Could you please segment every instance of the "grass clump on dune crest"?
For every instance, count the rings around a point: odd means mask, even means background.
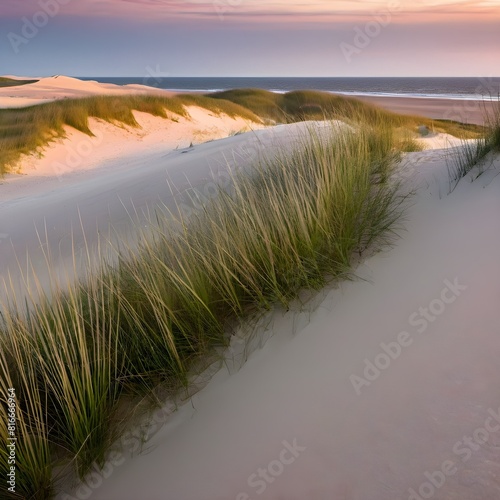
[[[498,101],[493,111],[493,112],[488,115],[487,123],[488,129],[488,134],[487,139],[489,144],[493,150],[500,151],[500,96]]]
[[[349,118],[362,114],[365,121],[371,121],[380,115],[381,109],[353,98],[318,91],[308,90],[293,91],[282,94],[259,89],[236,89],[209,94],[207,95],[214,99],[222,99],[237,103],[251,110],[260,117],[279,123],[291,123],[303,120],[319,120],[337,118]],[[387,112],[387,116],[392,114]]]
[[[5,87],[10,87],[21,86],[29,84],[35,83],[39,80],[25,80],[13,79],[4,77],[0,77],[0,88]]]
[[[177,99],[185,106],[197,106],[209,110],[217,115],[224,113],[232,118],[241,117],[249,121],[256,122],[261,122],[260,117],[249,109],[231,101],[225,100],[218,100],[214,99],[210,96],[206,96],[201,94],[181,94],[175,97]]]
[[[478,171],[477,176],[481,175],[484,171],[484,167],[481,163],[490,152],[495,151],[500,151],[500,101],[497,101],[492,111],[487,116],[486,125],[486,131],[480,138],[473,140],[469,140],[465,137],[461,137],[462,143],[454,155],[451,163],[448,167],[448,171],[450,183],[450,192],[454,189],[460,180],[479,164],[481,165]]]
[[[398,153],[398,139],[389,127],[381,128],[359,123],[355,126],[333,125],[329,131],[311,130],[292,151],[284,150],[242,174],[234,174],[232,189],[222,191],[187,219],[181,215],[173,222],[159,212],[154,229],[142,235],[136,248],[121,252],[114,266],[95,271],[63,292],[53,282],[50,298],[35,299],[35,293],[22,303],[13,300],[0,319],[0,386],[3,392],[12,385],[18,388],[21,420],[16,435],[27,451],[18,456],[18,469],[23,471],[23,489],[19,498],[52,498],[51,468],[66,465],[83,480],[93,465],[102,466],[108,449],[122,427],[123,406],[130,412],[142,397],[189,386],[189,374],[200,360],[210,359],[215,349],[228,345],[228,325],[280,303],[286,306],[303,289],[318,289],[330,280],[346,276],[358,254],[391,241],[405,202],[391,176]],[[5,450],[6,418],[0,420],[0,449]]]
[[[276,123],[289,123],[302,120],[343,119],[352,119],[360,116],[363,120],[373,124],[383,122],[390,124],[395,127],[403,127],[416,132],[418,127],[425,126],[436,132],[445,132],[456,136],[463,135],[469,138],[479,137],[484,131],[484,127],[445,120],[434,120],[418,116],[396,114],[355,98],[318,91],[308,90],[293,91],[281,94],[259,89],[235,89],[208,94],[210,98],[227,100],[241,105],[249,109],[262,118]]]
[[[139,111],[167,119],[167,112],[186,117],[189,116],[185,106],[196,105],[218,114],[225,113],[232,117],[239,116],[254,122],[261,121],[249,110],[227,101],[217,101],[201,96],[184,96],[164,97],[153,95],[134,95],[132,96],[99,96],[76,99],[68,99],[22,108],[0,110],[0,175],[6,173],[19,159],[24,154],[28,154],[38,151],[54,139],[65,135],[65,126],[69,126],[91,136],[93,135],[89,127],[89,118],[93,117],[119,125],[123,124],[134,127],[138,126],[132,111]]]

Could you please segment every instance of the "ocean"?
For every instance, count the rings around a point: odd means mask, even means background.
[[[131,84],[138,84],[175,91],[191,91],[212,92],[238,88],[258,88],[280,93],[295,90],[318,90],[354,96],[374,96],[452,99],[469,100],[483,99],[488,100],[498,100],[500,93],[500,77],[366,77],[324,77],[320,78],[312,77],[166,77],[156,73],[150,68],[147,75],[143,77],[77,77],[84,80],[95,80],[105,83],[111,83],[120,85]]]

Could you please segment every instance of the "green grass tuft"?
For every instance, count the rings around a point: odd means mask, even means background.
[[[488,130],[487,141],[491,148],[496,151],[500,151],[500,97],[493,110],[488,116],[487,120]]]
[[[492,151],[500,151],[500,99],[495,105],[492,111],[487,116],[486,125],[486,132],[479,138],[471,141],[462,136],[462,144],[454,156],[451,164],[448,165],[448,170],[450,185],[450,191],[454,190],[460,180],[468,174],[470,171],[480,164],[476,178],[484,172],[484,166],[480,162]]]
[[[0,77],[0,88],[4,87],[8,87],[21,86],[29,84],[35,83],[39,80],[21,80],[13,79],[2,77]]]
[[[132,111],[135,110],[164,118],[187,117],[186,105],[200,106],[217,114],[225,113],[231,116],[240,116],[250,121],[261,122],[252,112],[228,101],[214,100],[200,95],[167,97],[151,95],[139,95],[135,96],[100,96],[77,99],[66,99],[24,108],[0,110],[0,175],[4,174],[12,168],[23,154],[29,154],[40,150],[53,140],[65,135],[65,126],[70,126],[92,137],[88,121],[90,117],[101,119],[118,125],[123,124],[134,127],[138,126]],[[167,111],[174,115],[167,116]]]

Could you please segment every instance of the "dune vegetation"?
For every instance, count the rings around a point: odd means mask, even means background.
[[[21,80],[8,78],[4,77],[0,77],[0,88],[5,87],[9,87],[20,86],[29,84],[38,82],[36,81],[38,80]]]
[[[448,165],[448,171],[450,182],[450,192],[454,189],[460,180],[468,174],[474,167],[479,166],[477,173],[479,177],[485,170],[484,159],[492,152],[496,152],[500,151],[500,101],[498,101],[493,109],[487,116],[485,132],[478,138],[474,140],[468,140],[467,137],[461,136],[462,143],[453,156],[452,160]]]
[[[471,138],[480,136],[484,131],[484,127],[471,124],[465,124],[448,120],[435,120],[419,116],[397,114],[351,97],[310,90],[299,90],[280,94],[258,89],[235,89],[209,94],[211,98],[231,101],[251,110],[262,119],[278,123],[289,123],[304,120],[331,118],[336,119],[343,119],[356,116],[361,113],[366,121],[370,123],[387,122],[396,127],[404,127],[416,132],[417,128],[423,125],[435,132],[445,132],[455,136],[464,135]]]
[[[487,141],[491,149],[496,151],[500,151],[500,99],[496,106],[494,110],[488,117],[487,123],[488,127]]]
[[[284,149],[271,159],[261,159],[248,173],[234,174],[232,190],[223,190],[188,218],[180,215],[174,221],[159,210],[152,228],[140,235],[138,249],[121,251],[113,266],[103,265],[63,290],[55,279],[49,291],[35,288],[26,299],[12,297],[4,306],[0,322],[0,384],[3,403],[10,387],[17,389],[17,494],[5,498],[47,499],[55,496],[57,474],[74,474],[83,481],[93,466],[103,467],[109,450],[129,422],[125,417],[139,406],[165,403],[160,394],[173,394],[190,385],[190,376],[228,344],[232,326],[279,304],[286,306],[304,289],[319,289],[332,280],[344,279],[360,256],[393,241],[407,199],[392,175],[401,153],[402,138],[391,124],[373,126],[359,114],[349,127],[333,121],[327,136],[311,130],[291,151]],[[0,407],[0,472],[6,477],[8,447],[7,408],[4,403]]]
[[[172,98],[147,95],[136,95],[132,96],[98,96],[79,99],[66,99],[17,109],[0,109],[0,174],[8,172],[13,167],[23,154],[40,153],[52,140],[65,136],[65,127],[72,127],[90,136],[94,135],[89,127],[89,117],[96,118],[120,125],[139,126],[131,111],[135,110],[167,119],[182,116],[188,116],[185,106],[194,105],[202,107],[216,113],[224,113],[232,117],[239,116],[254,122],[260,122],[260,119],[247,109],[228,101],[218,101],[202,96],[177,96]]]
[[[383,121],[415,135],[419,126],[424,125],[437,132],[444,131],[456,136],[477,137],[484,131],[484,127],[395,114],[355,99],[314,91],[298,91],[281,94],[255,89],[243,89],[210,94],[182,94],[172,97],[164,97],[148,95],[120,96],[101,96],[78,99],[66,99],[19,109],[0,109],[0,176],[12,169],[24,154],[42,153],[44,147],[53,140],[65,136],[65,127],[69,126],[92,136],[88,121],[90,117],[133,127],[138,126],[132,112],[134,110],[149,113],[166,119],[187,115],[186,106],[198,106],[217,114],[224,113],[232,117],[239,116],[252,122],[277,123],[288,123],[305,120],[340,118],[345,119],[354,119],[361,113],[365,120],[373,124]]]
[[[191,216],[165,214],[159,207],[149,229],[138,236],[138,246],[128,250],[125,243],[111,266],[103,261],[98,269],[90,265],[87,274],[64,288],[54,279],[49,290],[36,285],[27,297],[20,298],[12,291],[8,304],[3,304],[0,319],[0,472],[5,479],[8,469],[8,388],[15,388],[17,396],[17,449],[16,494],[5,492],[2,498],[53,499],[59,477],[76,475],[82,481],[94,466],[103,467],[110,449],[130,422],[136,408],[163,404],[166,397],[189,387],[193,376],[228,345],[232,327],[280,304],[286,307],[303,289],[318,290],[330,281],[347,278],[360,257],[391,243],[397,234],[407,196],[393,176],[402,152],[418,149],[416,127],[423,124],[432,127],[452,127],[474,136],[482,129],[395,115],[352,100],[316,93],[291,93],[275,98],[262,91],[235,91],[214,96],[191,95],[166,98],[140,96],[106,97],[59,101],[30,108],[0,111],[0,142],[11,157],[40,148],[54,137],[63,135],[66,124],[91,135],[87,120],[90,116],[134,126],[133,109],[170,119],[169,113],[186,117],[186,106],[195,105],[251,120],[297,121],[313,118],[341,118],[347,125],[332,120],[327,136],[312,128],[290,151],[285,148],[271,158],[261,158],[249,172],[234,175],[231,190],[222,190]],[[254,105],[245,92],[258,92],[261,97]]]

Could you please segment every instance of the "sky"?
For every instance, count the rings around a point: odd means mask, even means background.
[[[39,76],[62,74],[74,76],[134,76],[138,77],[229,76],[500,76],[500,0],[386,0],[351,1],[319,0],[0,0],[0,74]]]

